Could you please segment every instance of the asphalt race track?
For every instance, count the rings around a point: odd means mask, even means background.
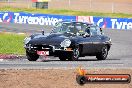
[[[77,61],[59,61],[59,59],[58,58],[50,57],[46,57],[48,58],[41,57],[38,61],[34,62],[31,62],[26,59],[27,58],[15,59],[16,58],[9,60],[0,60],[0,69],[46,69],[51,68],[55,69],[62,68],[68,68],[70,69],[75,68],[79,66],[81,66],[85,68],[121,68],[131,68],[132,66],[132,30],[127,30],[129,31],[124,30],[120,30],[104,29],[104,34],[105,34],[111,37],[112,41],[112,46],[107,59],[102,61],[97,61],[95,57],[84,57],[79,59],[81,60]],[[50,32],[52,27],[46,26],[33,25],[21,24],[16,24],[0,23],[0,31],[13,32],[20,33],[18,32],[29,33],[34,33],[42,31],[40,30],[43,29],[44,29],[46,33]]]

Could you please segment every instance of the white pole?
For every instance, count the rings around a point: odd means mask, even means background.
[[[90,0],[90,8],[92,8],[92,0]]]
[[[69,0],[69,7],[71,5],[71,1]]]
[[[8,6],[10,6],[9,2],[11,1],[9,0],[8,1]]]
[[[30,0],[28,0],[28,10],[30,7]]]
[[[114,13],[114,2],[112,2],[112,13]]]

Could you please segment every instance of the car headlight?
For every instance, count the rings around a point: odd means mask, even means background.
[[[112,42],[111,37],[109,40],[110,45]]]
[[[69,47],[71,43],[72,42],[68,39],[66,39],[62,42],[61,42],[60,46],[61,44],[61,47]]]
[[[111,39],[110,37],[108,41],[106,41],[106,43],[110,43],[111,45]]]
[[[111,43],[111,38],[109,40]]]
[[[24,44],[27,44],[31,39],[31,37],[26,37],[24,40]]]

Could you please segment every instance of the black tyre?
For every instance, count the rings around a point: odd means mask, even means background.
[[[96,58],[99,60],[105,60],[107,58],[108,52],[108,47],[106,46],[104,46],[99,54],[96,55]]]
[[[83,76],[80,76],[80,75],[76,77],[76,80],[79,85],[84,85],[86,83],[87,79]]]
[[[79,57],[80,53],[79,48],[75,48],[74,50],[73,48],[73,51],[69,57],[68,60],[71,61],[77,61]]]
[[[26,55],[28,60],[31,61],[36,61],[39,57],[39,55],[31,53],[30,53],[27,51],[26,50]]]

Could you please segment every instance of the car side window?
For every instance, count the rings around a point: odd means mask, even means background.
[[[91,26],[90,29],[90,34],[93,35],[101,35],[101,34],[100,30],[98,26]]]
[[[82,24],[82,30],[87,33],[90,34],[89,28],[87,24]]]
[[[98,36],[99,35],[101,35],[102,34],[100,30],[99,26],[96,26]]]
[[[96,35],[97,35],[97,31],[95,27],[96,26],[91,26],[90,29],[90,35],[93,35],[91,36]]]

